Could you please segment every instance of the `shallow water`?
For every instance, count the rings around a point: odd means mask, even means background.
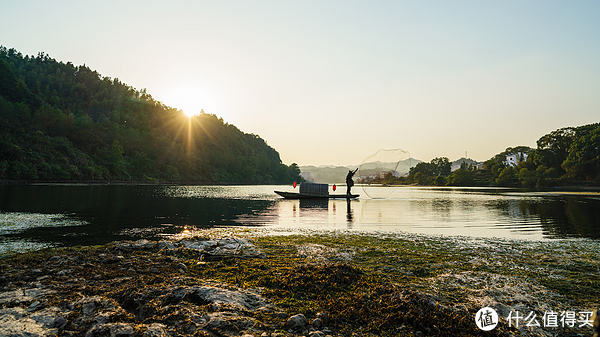
[[[58,246],[101,244],[116,240],[145,238],[154,239],[200,228],[231,226],[265,226],[273,228],[287,228],[331,230],[402,232],[541,240],[561,238],[600,238],[600,199],[598,195],[560,194],[541,192],[525,192],[514,189],[490,188],[372,187],[355,186],[353,192],[361,194],[358,200],[285,200],[275,195],[274,190],[295,191],[291,186],[168,186],[146,185],[31,185],[22,186],[6,185],[0,187],[0,252]]]

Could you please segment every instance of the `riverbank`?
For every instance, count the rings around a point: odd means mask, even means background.
[[[147,180],[22,180],[0,179],[0,185],[143,185],[163,185],[186,186],[236,186],[240,185],[244,186],[269,185],[268,183],[260,183],[228,182],[195,181],[182,181],[160,180],[155,179]]]
[[[190,233],[170,241],[116,242],[102,246],[53,249],[13,255],[0,261],[0,326],[40,336],[55,334],[67,336],[165,336],[176,335],[199,336],[327,336],[397,336],[506,335],[525,336],[591,336],[592,329],[581,315],[599,307],[600,273],[600,242],[591,240],[526,241],[398,234],[368,234],[341,232],[276,232],[257,229],[249,230],[215,229]],[[486,306],[496,309],[500,318],[499,326],[485,334],[475,326],[475,313]],[[544,312],[576,313],[574,326],[544,327]],[[508,325],[507,316],[518,311],[523,317],[535,312],[540,327],[529,327],[523,319],[518,327]]]
[[[477,186],[467,185],[463,186],[459,185],[444,186],[413,183],[409,184],[368,184],[371,186],[394,187],[411,187],[442,188],[494,188],[513,189],[531,192],[565,192],[567,193],[572,192],[581,192],[600,193],[600,186],[593,183],[577,185],[569,185],[549,186],[541,188],[526,188],[514,186],[483,185],[475,185]]]

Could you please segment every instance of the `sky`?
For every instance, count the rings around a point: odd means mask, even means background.
[[[535,148],[538,138],[559,128],[600,122],[600,2],[591,0],[571,1],[398,1],[294,1],[278,0],[228,1],[138,1],[114,0],[93,1],[1,0],[0,5],[0,44],[31,56],[43,52],[56,60],[90,67],[106,77],[116,78],[137,89],[144,89],[157,100],[188,113],[203,111],[214,114],[245,132],[258,135],[279,152],[284,164],[315,165],[356,165],[379,150],[400,148],[424,162],[441,156],[454,160],[466,156],[483,162],[510,147],[523,145]]]

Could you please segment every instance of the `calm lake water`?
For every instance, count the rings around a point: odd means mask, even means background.
[[[146,238],[154,239],[180,233],[187,229],[229,226],[260,226],[325,230],[380,231],[487,237],[501,237],[540,240],[563,238],[600,238],[600,194],[561,194],[549,192],[525,192],[514,189],[490,188],[374,187],[355,186],[353,192],[361,193],[361,198],[348,202],[344,200],[285,200],[275,194],[273,190],[294,191],[291,186],[183,186],[129,185],[55,185],[0,186],[0,253],[12,250],[35,249],[48,246],[88,245],[101,244],[117,240]]]

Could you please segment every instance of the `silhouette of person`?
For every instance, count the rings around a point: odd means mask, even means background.
[[[351,170],[350,169],[346,177],[347,192],[347,196],[351,194],[351,187],[354,186],[353,178],[354,174],[358,171],[358,167],[357,169],[353,171]]]

